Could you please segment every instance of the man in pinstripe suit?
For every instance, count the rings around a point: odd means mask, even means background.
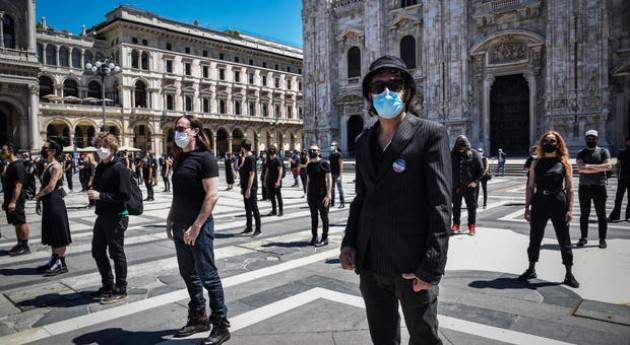
[[[360,289],[365,302],[372,341],[377,345],[400,344],[400,318],[397,303],[401,304],[412,345],[427,344],[442,344],[438,334],[437,309],[438,285],[443,274],[447,256],[451,209],[451,166],[447,132],[441,124],[418,118],[410,106],[415,93],[415,83],[401,59],[385,55],[373,62],[363,81],[363,93],[370,106],[370,115],[378,115],[378,122],[358,136],[356,146],[356,196],[351,205],[340,257],[343,269],[355,269],[360,277]]]

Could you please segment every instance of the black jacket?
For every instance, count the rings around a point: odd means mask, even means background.
[[[451,210],[451,163],[449,155],[448,137],[445,127],[435,122],[421,119],[408,114],[401,123],[390,145],[384,153],[378,169],[374,166],[374,156],[370,142],[372,137],[376,137],[378,123],[357,138],[356,149],[356,196],[352,203],[342,246],[354,247],[357,251],[356,267],[359,272],[364,267],[368,248],[370,258],[378,258],[369,265],[379,265],[378,270],[395,274],[414,273],[422,280],[435,284],[439,282],[444,272],[447,256]]]
[[[117,159],[108,163],[100,163],[97,165],[92,188],[100,193],[100,200],[96,200],[95,205],[95,213],[98,215],[118,215],[126,209],[126,204],[129,200],[131,195],[131,171],[126,168],[125,164]]]
[[[453,188],[461,188],[465,187],[472,182],[479,182],[479,181],[483,175],[484,169],[483,161],[479,152],[473,149],[470,149],[463,154],[456,151],[451,152],[451,159],[453,183]]]

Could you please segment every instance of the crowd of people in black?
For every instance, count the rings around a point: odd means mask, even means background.
[[[397,302],[401,303],[412,342],[438,344],[436,311],[439,282],[444,272],[449,236],[460,233],[462,200],[466,202],[468,235],[477,234],[476,214],[481,188],[483,197],[482,207],[487,207],[487,183],[492,177],[489,162],[482,149],[474,149],[466,136],[457,136],[451,149],[445,127],[413,115],[409,103],[415,94],[415,82],[400,59],[386,55],[374,62],[363,81],[363,94],[370,107],[370,114],[379,118],[376,124],[362,133],[356,140],[355,197],[351,204],[340,256],[341,267],[356,270],[359,275],[372,340],[379,344],[400,340]],[[174,334],[179,338],[212,330],[202,344],[221,344],[230,339],[228,312],[214,254],[215,225],[212,215],[218,201],[219,159],[211,149],[200,120],[185,114],[176,120],[173,151],[158,158],[149,150],[142,157],[119,151],[118,139],[110,133],[101,133],[94,139],[97,160],[92,153],[64,154],[62,142],[52,139],[45,141],[38,157],[20,156],[12,144],[3,145],[0,152],[2,184],[4,195],[2,207],[9,223],[15,227],[17,243],[8,253],[13,256],[30,254],[29,229],[25,211],[26,199],[36,199],[36,212],[42,216],[42,243],[51,247],[51,255],[46,264],[36,268],[44,275],[52,276],[68,272],[67,257],[72,238],[64,196],[73,190],[73,175],[78,173],[81,187],[96,215],[92,240],[92,255],[101,277],[101,287],[92,295],[105,305],[122,301],[127,297],[127,259],[125,253],[125,236],[130,216],[142,214],[143,202],[154,202],[158,171],[164,183],[164,192],[172,192],[172,201],[166,224],[166,236],[174,242],[179,271],[190,297],[187,323]],[[329,208],[335,205],[337,194],[339,208],[345,208],[343,185],[344,160],[336,142],[330,146],[330,156],[324,159],[316,142],[303,151],[283,152],[273,145],[255,154],[250,139],[242,139],[239,153],[228,152],[223,158],[227,190],[231,190],[238,179],[246,217],[244,236],[260,236],[263,230],[258,202],[258,187],[263,201],[270,201],[272,210],[267,216],[284,216],[282,188],[288,170],[294,179],[291,188],[302,188],[311,216],[311,246],[328,246]],[[574,201],[573,172],[567,145],[559,132],[548,131],[532,149],[524,168],[527,172],[526,197],[524,216],[531,226],[527,253],[529,266],[518,280],[535,279],[541,244],[548,221],[552,221],[566,270],[564,284],[576,288],[579,284],[572,271],[573,257],[569,228]],[[618,185],[613,212],[606,218],[606,187],[612,168],[610,151],[598,145],[598,131],[590,130],[585,133],[585,148],[578,153],[575,161],[579,175],[580,235],[576,247],[587,245],[591,200],[597,213],[599,248],[606,249],[607,223],[620,220],[623,195],[630,192],[630,137],[625,139],[625,149],[617,157],[616,174]],[[495,175],[502,176],[506,173],[506,153],[499,149]],[[148,193],[143,201],[139,186],[143,183]],[[207,313],[204,289],[208,294],[211,314]],[[626,205],[625,220],[630,219],[630,204]]]

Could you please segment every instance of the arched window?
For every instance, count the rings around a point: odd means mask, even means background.
[[[240,115],[241,113],[241,101],[235,101],[235,113],[236,115]]]
[[[167,94],[166,97],[166,109],[169,110],[174,110],[174,102],[173,95],[169,94]]]
[[[401,5],[400,7],[402,8],[410,6],[415,5],[417,4],[417,0],[402,0],[400,1]]]
[[[15,35],[15,23],[12,17],[6,14],[3,17],[3,27],[4,47],[7,48],[15,49],[15,42],[16,44]]]
[[[42,44],[38,44],[37,47],[37,54],[38,62],[41,64],[43,64],[44,51],[43,46]]]
[[[86,65],[93,62],[93,56],[91,52],[91,51],[87,50],[89,51],[85,51],[84,58],[84,65]]]
[[[191,112],[193,109],[192,98],[190,96],[186,96],[185,99],[185,110],[189,112]]]
[[[109,98],[111,98],[112,99],[114,104],[118,105],[120,101],[119,94],[119,86],[118,81],[114,81],[114,82],[111,89]]]
[[[59,64],[60,66],[69,67],[69,53],[67,48],[63,46],[59,48]]]
[[[131,54],[131,64],[132,68],[139,68],[139,56],[138,51],[134,50],[133,50]]]
[[[353,47],[349,49],[347,57],[348,74],[348,78],[360,77],[361,73],[361,50],[357,47]]]
[[[40,77],[39,78],[39,88],[40,86],[39,94],[40,98],[42,98],[47,95],[54,94],[54,84],[51,78],[50,78],[46,76],[42,76]]]
[[[409,35],[404,37],[401,41],[400,46],[400,53],[401,59],[407,64],[407,68],[411,69],[416,68],[416,42],[414,37]]]
[[[141,107],[146,108],[147,104],[146,95],[146,85],[140,80],[135,83],[134,98],[135,96],[135,107]]]
[[[79,49],[76,48],[72,50],[72,67],[77,68],[81,68],[81,53]]]
[[[71,96],[77,97],[79,96],[78,91],[78,86],[76,81],[72,79],[66,79],[63,83],[63,95],[64,97]]]
[[[88,94],[87,92],[88,97],[91,97],[101,99],[102,97],[102,92],[101,85],[98,81],[92,80],[88,85]]]
[[[53,45],[48,45],[46,49],[46,61],[48,65],[57,65],[56,51],[56,47]]]
[[[141,55],[141,68],[144,70],[149,70],[149,55],[147,52],[143,52]]]

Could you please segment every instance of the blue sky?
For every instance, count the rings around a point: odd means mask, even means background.
[[[68,30],[75,33],[80,33],[82,23],[89,27],[104,20],[104,14],[121,4],[129,5],[147,10],[169,19],[190,23],[197,18],[202,26],[222,31],[226,29],[239,29],[242,33],[253,35],[302,48],[301,0],[140,0],[37,0],[37,19],[45,16],[48,24],[59,30]]]

